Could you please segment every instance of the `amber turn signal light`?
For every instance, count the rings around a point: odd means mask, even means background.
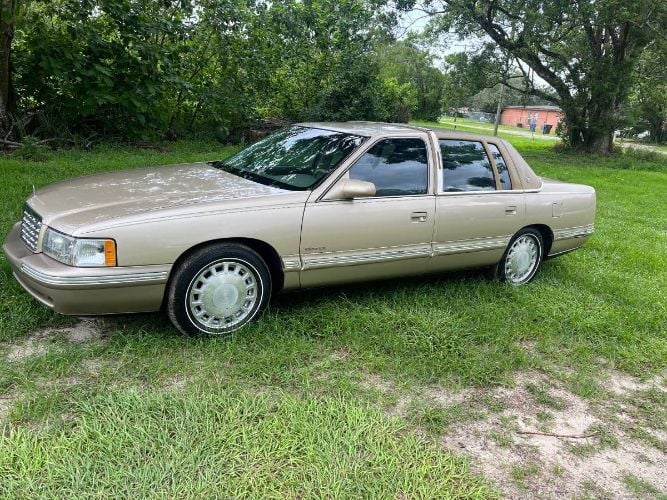
[[[116,266],[117,262],[116,253],[116,246],[114,240],[105,240],[105,246],[104,244],[105,252],[105,266]]]

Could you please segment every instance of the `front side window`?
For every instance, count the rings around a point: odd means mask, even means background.
[[[506,163],[499,149],[496,145],[492,143],[488,143],[489,149],[493,157],[498,173],[501,186],[502,190],[511,190],[512,186],[508,168]]]
[[[306,190],[314,186],[337,167],[343,159],[363,143],[364,137],[328,130],[297,126],[293,126],[274,133],[225,160],[211,163],[214,167],[263,184],[291,190]]]
[[[393,139],[383,139],[370,148],[349,170],[349,178],[371,182],[376,186],[376,196],[400,196],[426,194],[428,186],[428,156],[425,141],[415,138],[397,138]]]
[[[494,191],[496,187],[493,169],[481,142],[458,140],[439,140],[440,144],[443,162],[443,192],[488,191]]]

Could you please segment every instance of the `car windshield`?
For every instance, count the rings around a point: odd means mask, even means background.
[[[293,126],[274,133],[225,160],[211,163],[214,167],[257,182],[290,190],[307,190],[314,186],[336,168],[340,163],[345,158],[363,142],[363,137],[328,130],[298,126]]]

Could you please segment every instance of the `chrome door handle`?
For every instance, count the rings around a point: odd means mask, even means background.
[[[427,212],[414,212],[411,214],[411,218],[412,222],[426,222],[428,216]]]
[[[505,209],[505,214],[509,216],[518,214],[517,213],[517,207],[515,206],[507,206]]]

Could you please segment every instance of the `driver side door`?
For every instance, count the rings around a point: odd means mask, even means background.
[[[431,252],[431,242],[434,226],[435,198],[431,191],[431,152],[425,136],[384,138],[373,143],[337,181],[356,179],[374,183],[376,190],[376,196],[351,199],[327,198],[327,192],[306,204],[303,221],[300,251],[302,260],[301,286],[310,286],[385,278],[426,272]]]

